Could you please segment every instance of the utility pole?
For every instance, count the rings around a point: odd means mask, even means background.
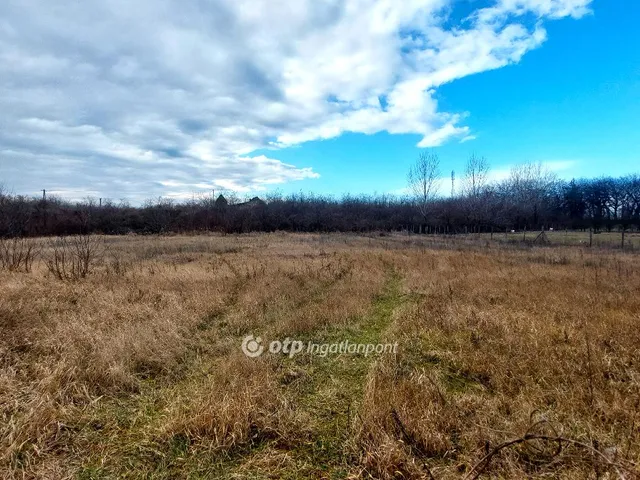
[[[451,198],[455,197],[454,196],[455,190],[455,172],[456,171],[452,170],[451,175]]]
[[[43,195],[43,228],[44,232],[42,233],[46,233],[47,223],[47,215],[46,194],[46,189],[42,189]]]

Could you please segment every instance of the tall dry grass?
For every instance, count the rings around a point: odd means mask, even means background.
[[[69,282],[52,275],[42,259],[50,258],[52,247],[43,241],[41,256],[28,271],[0,270],[0,475],[4,478],[172,478],[232,476],[303,477],[311,462],[324,473],[335,466],[336,475],[367,478],[555,477],[562,478],[635,478],[640,455],[639,383],[640,260],[634,254],[573,248],[521,248],[476,242],[394,236],[261,234],[237,236],[105,237],[103,250],[85,276]],[[371,359],[352,367],[337,361],[338,372],[318,365],[323,359],[246,358],[239,352],[240,338],[253,332],[268,338],[338,338],[359,326],[367,337],[366,321],[392,276],[401,286],[381,338],[399,343],[398,354]],[[362,392],[347,412],[319,410],[327,401],[313,397],[324,382],[331,385],[321,393]],[[571,439],[557,452],[557,441],[531,439],[502,448],[503,443],[529,435]],[[327,453],[327,431],[332,442],[349,440]],[[362,390],[339,382],[361,382]]]
[[[267,366],[237,362],[238,346],[237,337],[255,328],[271,333],[308,331],[319,324],[341,324],[365,311],[383,278],[383,267],[354,261],[359,255],[342,245],[331,245],[331,251],[322,251],[323,241],[277,236],[105,238],[104,254],[95,259],[91,272],[71,283],[52,273],[44,261],[34,265],[32,273],[0,272],[0,409],[3,421],[0,427],[0,470],[5,477],[27,475],[60,475],[57,454],[67,450],[70,432],[81,429],[86,410],[110,398],[138,396],[149,382],[167,390],[161,409],[167,410],[156,430],[158,436],[178,434],[222,448],[245,442],[253,409],[268,411],[276,404],[266,394],[269,376]],[[216,377],[189,378],[191,365],[208,362],[208,369],[221,368]],[[44,243],[42,258],[50,258],[56,245]],[[175,384],[189,390],[175,391]],[[368,278],[369,285],[356,280]]]
[[[398,471],[408,476],[444,478],[474,477],[481,474],[514,478],[554,476],[564,478],[636,477],[640,450],[638,415],[640,395],[640,372],[637,362],[640,345],[640,277],[637,256],[566,249],[544,249],[528,251],[497,251],[489,253],[428,251],[402,259],[406,291],[415,297],[398,314],[392,332],[403,347],[398,358],[387,358],[370,373],[359,436],[362,448],[362,460],[368,471],[379,478],[395,478]],[[566,443],[542,440],[517,443],[496,453],[488,464],[478,463],[498,446],[527,434],[568,439]]]

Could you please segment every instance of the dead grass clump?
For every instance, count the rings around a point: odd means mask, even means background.
[[[428,371],[403,371],[402,361],[390,360],[377,366],[371,373],[365,389],[364,405],[358,424],[356,439],[360,447],[362,465],[370,475],[384,479],[398,478],[398,471],[411,478],[423,476],[429,471],[427,464],[434,459],[455,459],[459,449],[460,433],[464,426],[464,415],[453,399],[449,398],[440,380]],[[455,410],[459,415],[451,415]]]
[[[124,259],[122,255],[116,254],[111,254],[106,262],[106,268],[105,273],[109,276],[125,276],[132,268],[132,263]]]
[[[224,451],[250,444],[255,444],[279,435],[279,425],[288,411],[279,397],[277,379],[269,365],[265,362],[247,358],[240,354],[235,354],[220,361],[214,372],[187,392],[181,392],[168,409],[166,424],[163,430],[163,436],[169,439],[179,436],[187,439],[192,448],[203,448],[209,451]]]

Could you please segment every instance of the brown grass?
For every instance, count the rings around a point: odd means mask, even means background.
[[[30,271],[0,271],[0,472],[2,478],[450,478],[477,477],[636,478],[640,459],[640,328],[640,257],[631,253],[573,247],[520,248],[516,245],[420,237],[270,234],[237,236],[109,237],[87,276],[69,283],[50,274],[43,260],[35,262]],[[296,338],[321,341],[399,342],[398,354],[362,358],[264,355],[251,360],[240,353],[240,340],[249,333],[269,339]],[[41,258],[51,254],[43,241]]]
[[[640,302],[637,257],[563,250],[504,253],[430,252],[405,260],[406,289],[420,296],[400,312],[393,328],[403,347],[398,359],[389,359],[370,375],[367,394],[369,407],[361,436],[369,451],[363,460],[376,475],[391,478],[398,464],[415,473],[415,457],[430,459],[432,473],[440,479],[462,475],[478,460],[478,453],[525,433],[533,423],[545,419],[545,427],[614,455],[620,463],[637,462],[639,452],[637,421],[639,392],[637,358],[639,343]],[[505,452],[491,465],[492,473],[512,477],[552,474],[569,478],[583,478],[603,467],[592,454],[569,447],[552,459],[539,458],[524,449]],[[411,445],[397,433],[394,411],[412,438]],[[405,453],[390,460],[384,456],[393,450]],[[558,254],[565,260],[556,263]]]

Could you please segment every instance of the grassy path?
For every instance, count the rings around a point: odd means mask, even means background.
[[[353,435],[353,420],[359,409],[368,372],[377,355],[347,354],[330,354],[325,357],[315,355],[301,354],[291,359],[284,359],[285,367],[295,374],[296,379],[284,387],[286,396],[306,422],[301,427],[301,441],[293,448],[284,449],[276,443],[265,446],[258,451],[244,457],[233,467],[222,472],[222,478],[281,478],[285,479],[324,478],[331,479],[346,478],[353,465],[355,453],[351,443]],[[390,272],[383,292],[375,299],[370,313],[360,320],[357,324],[315,332],[309,340],[319,343],[339,343],[347,339],[350,343],[365,344],[393,343],[391,339],[384,340],[384,332],[391,323],[393,311],[403,302],[400,292],[400,277],[394,272]],[[278,464],[277,472],[271,470],[273,462]],[[259,456],[261,460],[256,462],[255,455]],[[267,461],[270,456],[275,462]]]
[[[222,455],[190,449],[188,443],[181,444],[179,439],[169,444],[155,437],[156,427],[163,419],[163,411],[172,397],[207,379],[215,367],[215,358],[204,352],[190,360],[188,369],[178,382],[157,384],[152,378],[143,383],[137,394],[120,398],[106,399],[86,411],[73,428],[73,450],[85,450],[89,444],[93,453],[79,465],[77,477],[82,479],[133,478],[163,479],[182,478],[262,479],[267,478],[301,479],[306,478],[345,478],[354,465],[355,451],[350,442],[353,436],[353,420],[359,409],[368,372],[377,355],[347,354],[330,354],[324,357],[302,353],[291,359],[285,356],[277,358],[278,368],[285,373],[281,391],[296,414],[296,427],[299,432],[292,441],[282,442],[272,439],[262,440]],[[353,324],[316,330],[303,340],[318,343],[338,343],[345,341],[362,344],[393,343],[383,337],[391,322],[394,309],[404,301],[399,292],[401,278],[390,269],[383,291],[375,298],[369,313]],[[199,334],[206,335],[218,322],[207,321],[198,327]]]

